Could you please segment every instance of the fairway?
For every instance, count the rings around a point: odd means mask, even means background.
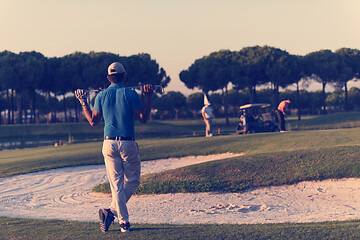
[[[247,155],[276,152],[287,152],[299,150],[305,150],[328,149],[340,146],[357,146],[360,141],[360,128],[347,128],[345,129],[336,129],[305,131],[298,131],[283,133],[267,133],[241,136],[231,135],[218,136],[206,139],[201,137],[181,138],[143,139],[138,140],[141,160],[144,161],[174,157],[181,157],[195,155],[204,155],[229,152],[238,153],[244,153]],[[5,151],[0,152],[0,177],[10,176],[15,174],[31,172],[55,168],[70,166],[77,166],[93,164],[103,164],[103,158],[101,152],[102,141],[99,141],[65,145],[57,148],[52,146],[36,148]]]

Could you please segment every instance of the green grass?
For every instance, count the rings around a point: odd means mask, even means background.
[[[142,161],[157,159],[161,158],[180,157],[192,155],[205,155],[228,152],[239,153],[243,152],[247,155],[276,152],[301,150],[302,149],[308,150],[322,148],[327,148],[339,146],[350,146],[355,145],[360,142],[360,128],[353,128],[351,129],[345,129],[306,131],[301,131],[282,133],[268,133],[249,135],[238,135],[218,136],[211,138],[198,137],[186,138],[144,139],[138,141],[140,149],[140,153]],[[61,167],[86,165],[91,164],[103,164],[103,158],[101,152],[102,142],[90,142],[64,145],[60,147],[45,147],[4,151],[0,152],[0,177]]]
[[[67,139],[70,133],[75,139],[92,138],[101,138],[103,131],[103,125],[101,124],[93,129],[86,121],[79,123],[38,124],[8,125],[0,125],[0,140],[17,139],[40,139],[57,138],[61,137]],[[145,124],[136,123],[136,134],[138,138],[144,138],[148,137],[155,138],[171,137],[204,136],[204,124],[201,118],[196,120],[161,121],[152,120]],[[291,130],[333,129],[342,128],[360,127],[360,112],[343,112],[324,115],[302,116],[302,120],[298,121],[296,116],[290,116],[288,120],[289,126]],[[214,129],[217,133],[219,127],[224,135],[235,132],[236,124],[239,118],[230,118],[230,126],[226,126],[225,119],[217,119],[214,122]]]
[[[230,191],[242,191],[251,187],[287,184],[305,180],[350,177],[359,177],[360,167],[360,130],[358,120],[360,116],[357,112],[304,118],[301,124],[293,119],[288,119],[293,130],[319,129],[311,131],[296,131],[284,133],[269,133],[239,136],[218,136],[211,138],[202,138],[204,129],[202,121],[151,122],[147,125],[139,126],[136,133],[143,161],[161,158],[178,157],[193,155],[204,155],[227,152],[245,153],[245,156],[200,164],[145,177],[139,191],[144,192]],[[210,224],[173,225],[165,224],[133,224],[134,231],[125,235],[115,231],[104,234],[98,228],[98,223],[48,220],[23,219],[0,217],[0,239],[202,239],[360,239],[360,221],[291,224],[287,223],[279,224],[224,225]],[[4,151],[0,152],[0,177],[60,167],[93,164],[103,164],[101,153],[101,141],[95,141],[65,145],[57,148],[49,147]],[[13,128],[7,134],[23,135],[33,137],[46,135],[48,131],[35,129],[40,126],[28,126],[31,130]],[[233,132],[233,126],[226,127],[223,119],[217,122],[223,133]],[[94,130],[85,125],[74,130],[81,134],[92,134]],[[67,129],[74,127],[70,124],[69,126],[61,126],[51,134],[68,133]],[[8,126],[0,127],[0,134]],[[116,230],[113,225],[110,230]],[[237,122],[233,119],[232,124]]]
[[[103,125],[101,124],[93,129],[86,121],[80,123],[41,124],[15,125],[0,125],[0,141],[19,140],[30,140],[57,139],[68,140],[69,136],[73,137],[77,141],[81,141],[85,139],[101,139],[103,132]],[[199,136],[204,136],[204,122],[199,118],[198,120],[161,121],[150,121],[146,124],[136,124],[136,135],[138,139],[147,138],[175,138]],[[360,112],[349,112],[347,113],[335,113],[327,115],[302,116],[302,120],[298,122],[296,116],[289,117],[288,122],[289,129],[294,130],[336,129],[343,128],[360,127]],[[224,119],[217,119],[214,123],[214,130],[216,133],[219,127],[222,134],[227,134],[234,133],[238,119],[231,117],[229,126],[226,125]]]
[[[347,177],[360,177],[360,146],[342,146],[338,147],[307,150],[301,150],[286,152],[278,152],[245,156],[228,159],[209,162],[172,170],[150,175],[143,177],[142,182],[136,193],[139,194],[155,194],[185,192],[241,192],[253,188],[297,183],[301,181],[312,180],[337,179]],[[102,191],[110,192],[109,186],[102,184]]]
[[[205,155],[228,152],[239,153],[244,152],[247,156],[254,154],[299,150],[303,149],[307,150],[323,148],[328,148],[340,146],[353,146],[360,142],[360,128],[353,128],[349,129],[340,129],[305,131],[299,131],[283,133],[268,133],[249,135],[238,135],[218,136],[211,138],[198,137],[186,138],[144,139],[138,141],[140,149],[140,153],[142,161],[157,159],[161,158],[180,157],[192,155]],[[92,164],[103,164],[103,158],[101,152],[102,142],[90,142],[64,145],[60,147],[45,147],[4,151],[0,152],[0,177],[15,175],[21,173],[25,173],[55,168],[70,166],[76,166]]]
[[[317,223],[289,224],[287,223],[281,224],[251,224],[247,225],[225,224],[201,224],[181,225],[159,224],[136,224],[132,225],[133,231],[129,233],[121,233],[113,224],[110,228],[110,231],[105,234],[99,230],[98,223],[51,220],[38,220],[10,218],[0,217],[0,239],[74,239],[78,240],[101,239],[122,239],[145,240],[158,239],[156,240],[189,239],[207,240],[216,239],[242,239],[246,240],[285,239],[302,239],[306,240],[313,239],[345,239],[349,240],[354,239],[360,239],[360,221],[331,222]]]
[[[340,112],[336,113],[325,115],[303,116],[301,121],[297,121],[297,117],[293,116],[289,118],[290,130],[304,130],[327,129],[332,129],[347,128],[360,127],[360,112]]]
[[[354,129],[324,130],[282,133],[259,134],[242,136],[227,136],[208,139],[199,138],[183,141],[179,139],[174,140],[175,145],[169,148],[166,144],[159,144],[160,152],[165,152],[174,147],[177,152],[176,146],[181,145],[185,152],[191,152],[200,149],[208,154],[218,152],[245,152],[245,156],[205,163],[143,177],[142,182],[136,193],[139,194],[160,193],[191,192],[207,192],[211,191],[222,192],[241,192],[250,188],[295,183],[305,180],[319,180],[332,178],[353,177],[359,177],[360,163],[360,146],[358,145],[360,133],[360,128],[352,128]],[[92,190],[94,191],[110,193],[109,184],[105,182]],[[166,140],[167,144],[171,142]]]
[[[96,139],[99,140],[103,137],[103,123],[93,128],[86,122],[82,122],[80,123],[41,124],[8,125],[0,125],[0,141],[4,142],[12,140],[53,140],[60,139],[68,141],[69,137],[72,137],[75,141],[92,140]],[[173,138],[203,136],[205,131],[203,120],[181,120],[179,121],[150,121],[146,124],[136,123],[136,135],[137,139],[150,138]],[[230,126],[226,126],[224,119],[215,120],[214,129],[217,133],[219,127],[224,135],[234,132],[237,120],[237,119],[230,119]]]
[[[83,122],[78,124],[72,123],[46,124],[32,124],[10,125],[0,125],[0,140],[5,141],[16,139],[22,139],[29,140],[33,139],[35,140],[48,139],[67,138],[69,134],[73,136],[82,137],[86,136],[93,138],[98,138],[102,136],[103,132],[103,125],[100,125],[94,128],[93,128],[87,123]]]

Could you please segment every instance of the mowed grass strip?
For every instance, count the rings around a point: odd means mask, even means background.
[[[349,128],[360,127],[360,112],[336,112],[338,113],[333,113],[325,115],[302,116],[301,121],[298,121],[296,116],[289,117],[288,122],[292,130],[305,130],[326,129],[330,129]]]
[[[118,231],[118,224],[111,225],[108,233],[102,233],[99,228],[99,224],[92,222],[81,222],[54,220],[41,220],[23,219],[0,217],[0,239],[70,239],[83,240],[94,239],[129,239],[144,240],[155,239],[159,240],[180,239],[194,239],[201,240],[224,239],[254,240],[277,239],[307,240],[310,239],[345,239],[349,240],[356,239],[360,239],[360,221],[333,222],[313,223],[291,224],[286,223],[276,224],[244,224],[240,225],[232,224],[197,224],[181,225],[159,224],[132,224],[132,232],[126,233],[125,234]]]
[[[194,155],[206,155],[229,152],[236,153],[244,153],[248,156],[253,154],[294,151],[303,149],[306,150],[335,147],[340,146],[353,146],[360,142],[360,128],[353,128],[351,129],[319,130],[313,131],[301,131],[282,133],[267,133],[248,135],[236,135],[218,136],[211,138],[200,137],[182,138],[148,139],[142,139],[138,141],[140,150],[140,156],[142,161],[175,157],[182,157]],[[26,173],[55,168],[77,166],[93,164],[103,164],[103,159],[101,151],[102,147],[102,141],[63,145],[60,147],[44,147],[27,149],[2,151],[0,153],[0,177],[10,176],[22,173]]]
[[[278,152],[237,157],[229,159],[213,161],[172,170],[165,171],[160,173],[143,176],[141,184],[135,194],[156,194],[196,192],[242,192],[248,189],[267,186],[273,186],[297,183],[303,181],[314,180],[337,179],[348,177],[360,177],[360,146],[339,146],[339,147],[305,150],[300,150],[289,152]],[[103,183],[92,190],[95,191],[110,193],[110,188],[108,183]]]
[[[6,142],[14,139],[19,140],[61,139],[62,138],[66,139],[70,136],[74,138],[75,141],[80,141],[83,139],[96,139],[100,140],[103,136],[103,123],[100,123],[97,127],[92,127],[86,122],[74,123],[40,124],[1,125],[0,126],[0,141]],[[147,124],[136,123],[135,131],[137,139],[148,138],[168,138],[196,136],[204,136],[204,123],[202,119],[196,120],[166,121],[160,121],[152,120],[147,122]],[[235,131],[235,129],[238,119],[236,118],[230,118],[230,126],[227,126],[224,119],[217,119],[214,128],[216,132],[219,127],[222,133],[228,134]]]

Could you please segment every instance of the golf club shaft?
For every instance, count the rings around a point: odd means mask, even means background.
[[[136,90],[135,89],[141,90],[144,85],[136,85],[138,86],[126,87],[128,88]],[[104,90],[106,89],[99,88],[101,89],[87,90],[86,93],[96,92],[99,92]],[[153,85],[155,91],[155,89],[161,89],[161,93],[164,93],[164,90],[162,86],[160,85]]]

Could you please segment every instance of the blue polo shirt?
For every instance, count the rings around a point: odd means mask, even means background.
[[[135,129],[134,125],[135,121],[135,117],[133,111],[142,108],[142,104],[139,96],[136,91],[125,87],[122,83],[113,83],[105,90],[101,92],[96,96],[94,106],[94,110],[102,112],[102,114],[104,121],[104,136],[134,137],[135,133]]]

